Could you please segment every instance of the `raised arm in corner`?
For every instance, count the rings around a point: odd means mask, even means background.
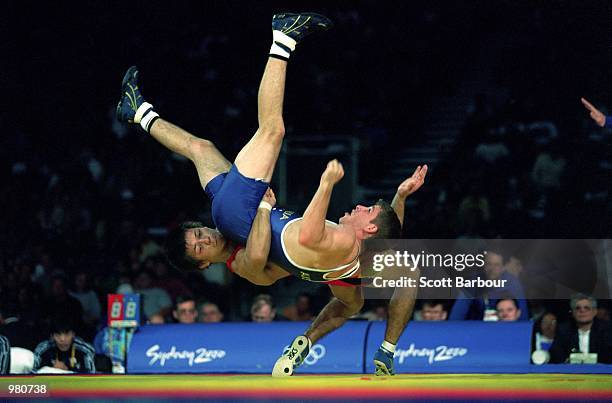
[[[391,205],[399,219],[400,223],[403,228],[404,220],[405,202],[407,197],[418,190],[423,185],[428,168],[427,165],[417,167],[411,177],[407,178],[399,185],[396,193],[391,203]]]

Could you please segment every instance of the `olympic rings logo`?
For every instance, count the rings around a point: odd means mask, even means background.
[[[317,363],[321,359],[325,356],[326,352],[326,347],[320,344],[316,344],[311,347],[308,355],[304,361],[304,364],[309,365],[313,365]],[[289,344],[284,349],[284,354],[289,351]]]

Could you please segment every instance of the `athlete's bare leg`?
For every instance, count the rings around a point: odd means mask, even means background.
[[[258,95],[258,115],[259,127],[255,134],[239,153],[234,163],[242,175],[247,177],[261,179],[270,183],[282,143],[285,131],[282,115],[287,65],[287,61],[269,57],[264,72],[260,85]]]
[[[231,164],[218,150],[211,141],[194,136],[181,128],[171,123],[160,118],[153,123],[150,129],[150,134],[159,142],[167,148],[190,159],[195,165],[201,185],[205,187],[211,179],[220,174],[229,171]]]
[[[389,302],[388,309],[388,316],[385,333],[385,341],[395,345],[406,327],[413,311],[416,299],[417,289],[409,287],[399,287],[394,290],[393,295]]]
[[[314,343],[318,340],[332,331],[340,327],[352,316],[358,313],[362,308],[364,301],[361,287],[334,286],[330,285],[330,288],[334,296],[332,300],[327,304],[315,319],[309,328],[304,334]]]
[[[153,106],[144,100],[138,85],[138,69],[133,65],[125,73],[122,84],[122,95],[117,107],[117,119],[123,122],[138,124],[161,144],[168,149],[190,159],[196,167],[201,184],[203,188],[210,180],[219,174],[228,171],[231,165],[216,148],[212,142],[195,136],[173,124],[160,118],[158,114],[153,110]]]

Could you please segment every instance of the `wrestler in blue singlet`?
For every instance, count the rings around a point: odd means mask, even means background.
[[[265,181],[244,177],[233,164],[229,172],[220,174],[214,178],[207,184],[205,191],[212,201],[212,218],[218,230],[227,238],[240,245],[246,245],[247,240],[259,205],[269,185]],[[276,207],[271,211],[270,219],[272,232],[269,259],[292,274],[304,280],[316,282],[327,282],[333,279],[326,276],[356,264],[352,262],[339,268],[327,270],[320,270],[298,266],[289,259],[283,249],[282,238],[283,229],[291,222],[302,217],[299,213]]]

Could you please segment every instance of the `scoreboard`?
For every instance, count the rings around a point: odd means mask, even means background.
[[[109,294],[107,299],[108,303],[107,307],[108,317],[107,325],[111,328],[125,328],[130,327],[134,328],[138,326],[140,322],[140,294]]]

